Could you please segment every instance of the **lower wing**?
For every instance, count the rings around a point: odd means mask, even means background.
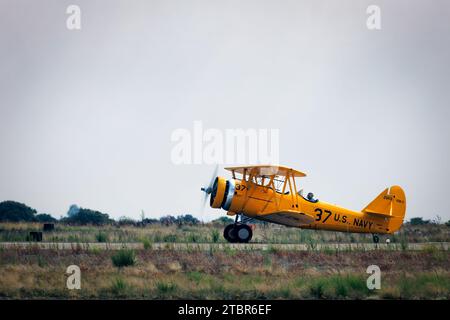
[[[288,226],[297,227],[310,224],[314,221],[314,218],[311,216],[301,212],[292,210],[283,210],[285,211],[274,212],[267,214],[261,215],[254,218],[270,222]]]

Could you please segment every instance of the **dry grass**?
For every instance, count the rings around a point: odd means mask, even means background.
[[[176,225],[165,226],[160,224],[149,225],[145,227],[125,226],[70,226],[62,224],[56,224],[54,232],[44,232],[44,241],[51,242],[135,242],[145,242],[149,243],[162,242],[172,243],[177,242],[191,243],[200,242],[225,242],[222,236],[224,226],[211,223],[193,226],[185,225],[180,226]],[[315,230],[304,230],[271,224],[267,225],[257,224],[252,242],[275,243],[304,243],[312,245],[319,243],[341,242],[350,243],[372,243],[372,236],[368,234],[354,234]],[[432,224],[417,226],[405,224],[400,231],[393,235],[380,237],[382,242],[387,237],[394,243],[404,243],[425,242],[443,242],[450,241],[450,228],[445,225]],[[0,241],[26,241],[29,231],[42,230],[42,224],[34,223],[0,223]]]
[[[158,299],[185,298],[227,299],[235,298],[260,299],[270,298],[293,299],[313,298],[364,299],[380,298],[450,299],[449,251],[440,251],[439,255],[434,252],[345,252],[330,254],[319,252],[273,252],[261,251],[239,252],[187,252],[143,250],[136,252],[136,265],[118,269],[112,265],[111,257],[114,251],[88,251],[24,250],[2,249],[0,253],[0,297],[7,298],[138,298]],[[365,283],[368,276],[365,271],[369,264],[378,264],[382,271],[382,289],[373,291],[367,289]],[[72,264],[80,265],[82,290],[66,290],[66,267]]]
[[[315,299],[320,298],[357,299],[450,299],[450,265],[449,252],[430,247],[422,251],[338,251],[332,250],[310,251],[251,250],[241,251],[227,247],[222,251],[202,251],[193,249],[185,251],[170,250],[171,242],[224,242],[221,234],[224,226],[210,224],[194,226],[164,226],[157,224],[145,227],[123,226],[70,226],[57,224],[55,231],[44,233],[44,241],[65,242],[142,242],[145,249],[136,251],[133,265],[118,268],[113,265],[112,258],[118,251],[92,249],[84,250],[76,243],[71,250],[40,250],[34,246],[27,249],[0,249],[0,298],[108,298],[165,299],[170,298],[243,299]],[[317,243],[344,242],[372,242],[371,235],[364,235],[296,229],[273,225],[257,225],[253,241],[269,243],[304,243],[313,246]],[[411,226],[406,224],[399,233],[390,237],[392,242],[398,242],[407,247],[411,242],[449,241],[449,228],[444,225]],[[0,223],[0,241],[25,241],[28,231],[41,230],[42,224],[16,223]],[[367,277],[366,268],[373,263],[381,267],[382,273],[382,290],[369,291],[365,285]],[[75,264],[81,268],[82,290],[67,290],[66,285],[66,267]],[[152,250],[155,242],[167,242],[167,250]]]

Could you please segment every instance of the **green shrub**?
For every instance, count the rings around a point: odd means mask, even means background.
[[[154,233],[153,238],[153,242],[156,242],[157,243],[162,241],[162,237],[159,231],[158,231]]]
[[[194,243],[200,242],[200,237],[196,234],[190,234],[188,238],[188,241]]]
[[[175,234],[169,234],[163,237],[163,242],[168,242],[172,243],[177,242],[177,235]]]
[[[81,242],[81,240],[79,236],[78,235],[74,235],[70,234],[67,239],[68,242],[72,242],[77,243]]]
[[[148,250],[152,248],[152,244],[150,240],[148,239],[144,239],[142,242],[145,250]]]
[[[328,246],[325,246],[322,250],[323,253],[328,255],[332,255],[338,252],[337,251],[337,250],[332,248]]]
[[[225,246],[223,249],[224,254],[228,256],[233,256],[237,253],[235,249],[229,246]]]
[[[414,293],[415,285],[416,285],[411,278],[403,274],[400,279],[398,286],[400,293],[400,298],[405,299],[412,299],[413,293]]]
[[[307,242],[308,246],[308,250],[316,250],[317,248],[317,242],[313,239],[309,239]]]
[[[220,235],[218,230],[217,229],[213,229],[212,232],[212,241],[215,243],[217,243],[219,240]]]
[[[279,251],[276,247],[269,244],[269,246],[267,248],[267,252],[271,254],[275,254]]]
[[[176,289],[177,288],[176,284],[174,284],[170,282],[157,282],[156,285],[156,287],[159,293],[163,295],[165,295],[173,293]]]
[[[11,230],[0,230],[0,241],[11,242],[31,241],[30,240],[29,231]]]
[[[263,265],[266,267],[270,267],[272,265],[272,261],[271,256],[270,254],[264,253],[263,256]]]
[[[310,286],[310,294],[316,298],[328,298],[326,299],[344,298],[359,299],[367,297],[371,293],[366,284],[365,277],[358,275],[352,275],[348,274],[344,275],[339,274],[324,278],[322,277],[314,280]]]
[[[96,238],[97,242],[104,243],[104,242],[108,242],[108,235],[106,233],[100,232],[96,234]]]
[[[186,275],[189,280],[198,283],[196,284],[200,283],[204,276],[204,274],[200,272],[196,271],[190,271],[192,272],[188,272]]]
[[[324,292],[325,284],[323,279],[319,279],[317,280],[312,282],[309,288],[310,293],[312,297],[320,299],[324,298]]]
[[[400,240],[401,250],[403,250],[404,251],[408,249],[408,245],[406,237],[403,233],[401,237],[400,236]]]
[[[136,261],[135,254],[133,250],[121,249],[116,254],[111,257],[113,265],[119,268],[134,265]]]
[[[413,276],[404,274],[397,280],[397,287],[399,292],[396,298],[407,299],[414,299],[426,297],[424,298],[429,299],[448,299],[449,295],[448,294],[450,287],[450,281],[448,277],[449,276],[430,273],[426,274],[422,274]]]
[[[40,255],[38,255],[37,260],[37,262],[38,266],[42,268],[47,266],[48,264],[46,260]]]
[[[95,255],[100,255],[102,252],[103,251],[99,248],[93,247],[89,249],[89,252]]]
[[[342,297],[349,297],[353,299],[359,299],[364,298],[374,291],[370,291],[367,287],[366,279],[364,277],[355,275],[347,275],[342,277],[340,281],[341,286],[345,287],[348,295],[342,295]],[[338,286],[335,288],[338,289],[340,287]],[[340,291],[336,290],[337,294]]]
[[[111,290],[115,295],[124,295],[126,292],[128,288],[128,284],[122,278],[118,277],[119,278],[115,278],[112,283]]]

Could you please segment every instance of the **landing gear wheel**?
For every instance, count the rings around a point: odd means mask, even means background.
[[[379,244],[379,237],[377,235],[373,235],[373,242],[377,244],[378,242]]]
[[[237,232],[236,228],[234,224],[230,224],[226,226],[223,233],[224,237],[228,242],[233,243],[237,242]]]
[[[235,233],[237,237],[237,241],[241,243],[247,243],[251,240],[252,236],[252,230],[248,225],[244,224],[241,224],[236,226],[236,231]]]

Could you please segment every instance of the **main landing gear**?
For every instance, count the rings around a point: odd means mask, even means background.
[[[235,223],[229,225],[225,227],[224,232],[224,237],[228,242],[233,243],[247,243],[251,240],[252,236],[252,231],[251,227],[244,223],[242,217],[241,218],[241,222],[238,222],[238,214],[236,217]]]

